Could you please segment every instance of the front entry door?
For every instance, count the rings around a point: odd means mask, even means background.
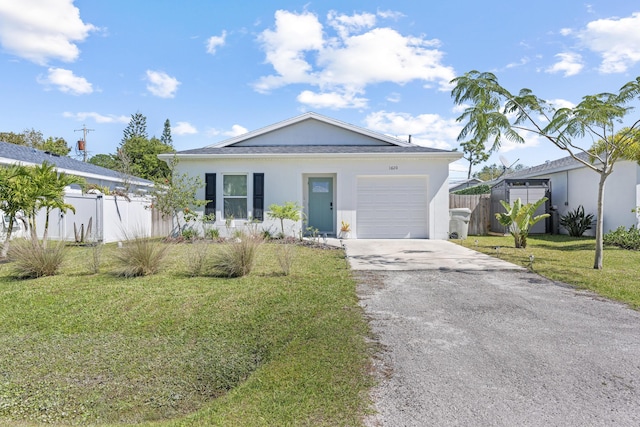
[[[308,179],[309,208],[308,213],[308,226],[317,229],[322,233],[334,233],[333,195],[333,177],[317,177]]]

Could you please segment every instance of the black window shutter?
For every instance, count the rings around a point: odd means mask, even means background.
[[[205,215],[209,215],[211,214],[215,215],[216,211],[216,173],[205,173],[205,200],[210,200],[205,206]]]
[[[255,220],[262,221],[264,220],[264,173],[253,173],[253,217]]]

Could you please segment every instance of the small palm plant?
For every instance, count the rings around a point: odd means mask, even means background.
[[[594,214],[585,214],[584,207],[580,205],[573,211],[569,211],[567,214],[560,217],[559,224],[566,229],[570,236],[575,237],[581,237],[587,230],[591,229],[594,223]]]
[[[542,219],[549,217],[547,213],[535,216],[534,215],[539,207],[548,200],[545,196],[536,202],[523,205],[519,197],[511,206],[504,201],[500,201],[506,211],[505,213],[497,213],[496,218],[500,223],[509,229],[510,233],[514,238],[516,248],[526,248],[528,235],[532,226]]]

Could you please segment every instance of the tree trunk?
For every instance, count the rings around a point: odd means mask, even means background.
[[[11,235],[13,231],[14,223],[14,217],[10,215],[8,228],[4,243],[0,254],[0,258],[6,258],[8,253],[10,242]]]
[[[471,161],[469,161],[469,166],[467,179],[470,179],[471,177],[472,169],[472,165],[473,165]]]
[[[605,168],[605,171],[600,171],[600,177],[598,191],[597,213],[596,230],[596,243],[594,265],[594,269],[602,270],[603,266],[603,233],[604,199],[605,182],[608,175]]]

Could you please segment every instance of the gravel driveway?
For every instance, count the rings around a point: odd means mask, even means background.
[[[374,364],[381,383],[373,391],[374,408],[378,413],[365,421],[369,426],[640,426],[640,313],[619,304],[547,280],[523,270],[466,271],[433,269],[421,271],[356,271],[360,300],[382,348]]]

